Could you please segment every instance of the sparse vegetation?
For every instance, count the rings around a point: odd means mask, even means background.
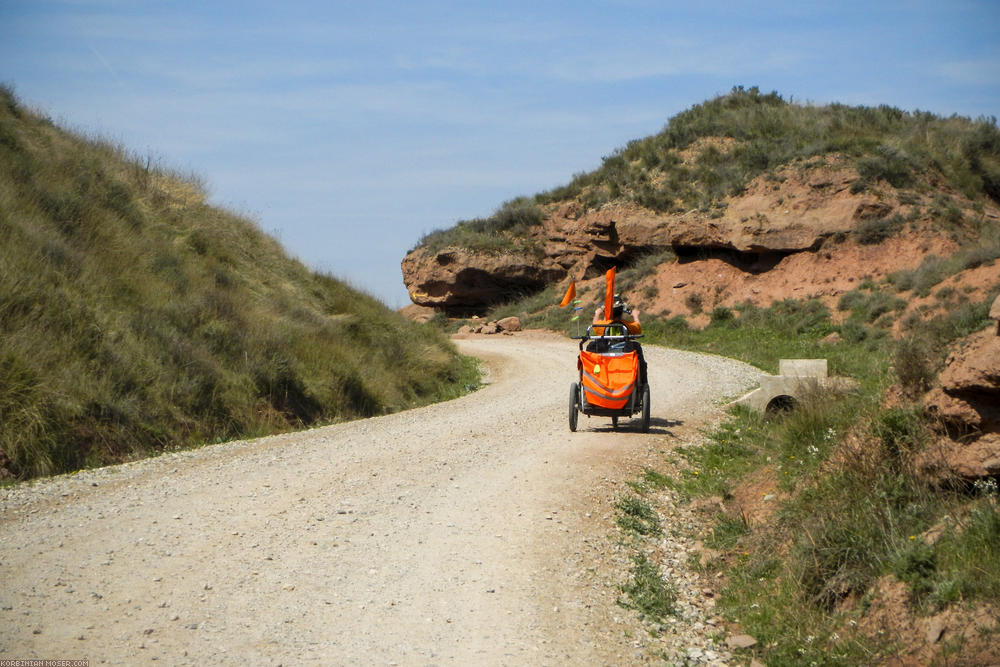
[[[619,602],[622,606],[636,610],[643,618],[653,622],[660,621],[667,616],[674,613],[677,594],[673,586],[663,578],[657,566],[641,553],[632,554],[633,567],[629,581],[621,586],[621,592],[627,597]]]
[[[629,495],[619,499],[615,506],[618,511],[616,521],[621,529],[627,532],[642,536],[655,536],[661,532],[661,528],[658,515],[646,501],[639,496]]]
[[[633,290],[642,279],[654,274],[660,266],[675,262],[677,258],[675,252],[669,248],[656,252],[652,252],[640,256],[631,261],[628,265],[621,268],[618,272],[616,279],[616,287],[620,293],[625,294]]]
[[[781,300],[766,307],[727,300],[722,287],[678,285],[674,294],[705,328],[695,329],[682,317],[657,317],[643,311],[645,342],[739,358],[774,374],[780,359],[826,357],[831,373],[857,379],[857,391],[797,396],[795,409],[764,417],[739,408],[706,435],[704,444],[677,449],[675,476],[647,470],[618,503],[616,519],[634,552],[657,531],[655,490],[665,488],[683,497],[713,496],[730,504],[730,511],[719,513],[705,541],[723,554],[704,573],[722,573],[725,584],[718,608],[758,640],[753,656],[773,664],[872,664],[896,651],[890,640],[856,626],[886,581],[906,588],[916,615],[993,602],[1000,587],[1000,566],[990,544],[1000,525],[995,486],[975,488],[953,479],[932,482],[917,470],[919,457],[939,435],[918,402],[940,373],[949,344],[986,326],[988,308],[1000,286],[982,286],[980,270],[974,287],[952,278],[965,271],[995,264],[1000,248],[994,209],[1000,198],[1000,135],[994,119],[945,118],[887,107],[801,106],[750,88],[738,89],[675,116],[660,134],[633,142],[605,159],[601,167],[533,200],[542,208],[570,199],[589,209],[612,203],[630,203],[673,214],[697,210],[709,218],[721,216],[728,197],[742,192],[754,177],[776,191],[789,166],[803,170],[849,164],[858,171],[851,190],[867,193],[851,232],[830,238],[829,253],[850,237],[853,251],[906,233],[934,231],[938,240],[956,243],[958,250],[946,257],[928,256],[919,267],[880,278],[865,276],[837,300]],[[526,323],[570,332],[570,310],[553,307],[560,295],[548,291],[489,315],[520,314]],[[659,266],[677,258],[652,255],[619,267],[618,290],[633,290]],[[637,582],[656,571],[655,550],[646,548],[623,591],[630,600],[643,596]],[[763,490],[761,515],[732,504],[738,493],[745,499],[749,482]],[[750,228],[770,226],[766,212],[746,213],[740,222]]]
[[[527,235],[532,228],[540,225],[543,219],[542,211],[535,202],[527,198],[521,197],[504,203],[490,218],[459,221],[453,227],[432,232],[421,238],[417,247],[424,246],[430,253],[438,252],[446,247],[453,246],[491,254],[510,252],[525,252],[531,254],[537,252]]]
[[[459,394],[476,382],[477,372],[434,327],[413,325],[375,300],[292,260],[251,222],[207,205],[201,184],[135,158],[108,142],[71,135],[21,107],[9,90],[0,90],[0,323],[0,461],[19,478],[47,475],[192,445],[389,412]]]
[[[868,324],[881,323],[885,326],[891,318],[883,318],[887,315],[898,314],[905,309],[906,301],[876,287],[866,289],[859,288],[843,295],[839,301],[838,309],[851,312],[850,317],[852,321]]]
[[[1000,242],[995,233],[983,235],[976,243],[970,243],[954,255],[947,257],[928,255],[917,268],[895,272],[889,276],[889,281],[898,291],[912,291],[916,296],[927,297],[933,288],[944,280],[965,270],[991,264],[1000,258]]]
[[[901,216],[895,215],[890,217],[868,219],[860,221],[852,231],[854,238],[863,245],[876,245],[897,234],[903,229],[905,222]]]
[[[642,545],[660,535],[662,531],[659,516],[655,510],[641,494],[645,492],[646,485],[637,485],[633,487],[640,495],[625,495],[616,502],[616,522],[621,530],[633,566],[628,578],[619,588],[624,596],[618,602],[621,606],[635,610],[644,620],[656,624],[673,613],[677,595],[676,588],[663,577],[657,564],[648,558]]]
[[[1000,203],[1000,132],[994,118],[941,117],[922,111],[907,112],[890,106],[857,107],[835,104],[823,106],[805,105],[786,100],[777,93],[739,86],[729,93],[694,106],[672,117],[660,133],[634,141],[606,156],[597,170],[575,175],[568,184],[531,197],[512,200],[487,219],[458,222],[454,227],[427,235],[420,243],[435,252],[450,244],[489,252],[525,251],[526,233],[542,221],[546,205],[575,199],[586,211],[614,202],[630,202],[658,212],[675,213],[696,210],[718,218],[725,209],[727,198],[742,193],[753,178],[764,175],[777,182],[780,168],[797,162],[805,170],[834,155],[852,162],[859,174],[851,189],[858,192],[876,189],[881,182],[898,189],[902,198],[915,202],[911,191],[923,188],[921,174],[938,173],[948,185],[974,202],[990,199]],[[899,218],[866,221],[856,232],[861,243],[875,243],[899,231]],[[959,229],[966,214],[948,198],[937,198],[930,213],[943,229]]]
[[[741,408],[707,434],[705,444],[677,450],[687,465],[666,485],[687,497],[716,496],[729,499],[743,479],[771,480],[766,492],[775,508],[771,520],[752,523],[743,510],[717,515],[709,543],[726,554],[712,569],[724,568],[727,583],[719,603],[727,615],[758,639],[757,657],[778,664],[870,661],[893,650],[890,644],[854,631],[852,621],[862,616],[865,597],[880,577],[890,574],[906,584],[921,613],[930,613],[956,603],[994,600],[1000,579],[997,555],[982,545],[995,537],[1000,521],[995,485],[935,487],[917,473],[913,459],[932,439],[932,426],[914,405],[885,408],[878,401],[887,385],[897,382],[916,396],[940,366],[948,342],[984,326],[987,321],[981,303],[975,316],[952,314],[948,323],[933,320],[914,329],[910,338],[897,342],[885,337],[866,336],[827,347],[832,367],[861,381],[860,392],[844,395],[818,395],[802,401],[796,410],[769,418]],[[670,343],[693,349],[720,351],[769,368],[774,354],[794,356],[794,345],[773,334],[781,330],[801,330],[797,337],[811,347],[822,330],[831,326],[820,310],[787,304],[753,314],[755,333],[749,337],[743,318],[723,321],[700,332],[688,331]],[[887,305],[877,288],[866,285],[843,304],[861,314],[853,326],[868,329]],[[934,526],[943,533],[938,541],[921,537]],[[820,320],[800,319],[804,310],[821,316]]]

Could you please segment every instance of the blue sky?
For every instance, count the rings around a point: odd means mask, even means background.
[[[198,175],[214,202],[251,218],[306,264],[337,276],[397,307],[408,303],[398,264],[424,233],[491,213],[506,200],[561,186],[631,140],[659,132],[672,115],[741,84],[805,103],[879,104],[975,117],[1000,115],[1000,4],[997,0],[788,2],[522,1],[485,2],[393,1],[344,2],[0,0],[0,81],[12,86],[21,100],[66,127],[116,141],[172,170]]]

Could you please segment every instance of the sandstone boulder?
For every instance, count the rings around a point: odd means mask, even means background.
[[[1000,433],[987,433],[967,446],[951,448],[947,455],[947,465],[958,476],[965,479],[975,479],[1000,475]]]
[[[496,322],[497,327],[504,332],[518,332],[522,330],[522,324],[520,318],[512,316],[510,317],[502,318]]]
[[[942,479],[957,478],[971,480],[1000,474],[1000,337],[992,327],[964,339],[948,356],[945,369],[939,376],[940,386],[927,393],[923,399],[924,409],[939,418],[953,438],[944,438],[922,456],[919,465],[925,472]]]
[[[921,472],[940,483],[948,483],[956,479],[970,481],[1000,475],[1000,433],[988,433],[970,442],[960,442],[946,438],[941,439],[919,455],[916,464]]]
[[[924,399],[925,408],[952,426],[961,430],[988,431],[1000,431],[1000,337],[990,328],[965,339],[960,346],[949,354],[944,371],[939,375],[940,389],[930,392]]]
[[[401,308],[399,312],[406,318],[412,321],[423,323],[430,321],[438,311],[432,308],[412,303]]]
[[[565,269],[540,260],[530,254],[513,252],[501,254],[477,253],[466,249],[448,248],[433,254],[422,248],[417,248],[406,256],[401,264],[404,282],[413,302],[418,305],[462,313],[482,311],[492,305],[506,301],[520,294],[541,289],[549,283],[558,281],[567,275]]]

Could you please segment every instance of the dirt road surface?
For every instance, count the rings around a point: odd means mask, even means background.
[[[737,395],[757,381],[758,372],[734,361],[648,347],[654,425],[645,435],[627,420],[613,433],[608,419],[581,417],[579,432],[569,433],[566,414],[569,386],[575,378],[575,343],[555,336],[524,334],[458,340],[462,352],[483,358],[489,371],[487,386],[459,400],[382,417],[267,438],[223,444],[0,490],[0,658],[88,659],[91,664],[249,665],[349,664],[450,665],[640,664],[649,659],[637,639],[643,632],[634,613],[615,604],[629,564],[616,545],[613,506],[628,480],[719,412],[720,399]]]

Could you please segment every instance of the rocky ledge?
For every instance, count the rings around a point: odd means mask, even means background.
[[[514,295],[535,292],[549,284],[571,277],[579,280],[597,277],[612,266],[625,267],[639,257],[668,249],[687,259],[725,253],[751,272],[765,271],[790,254],[817,250],[827,238],[848,233],[864,221],[883,219],[901,210],[896,196],[851,191],[859,176],[854,167],[832,157],[824,164],[813,167],[791,166],[773,176],[756,178],[743,193],[711,211],[696,210],[678,214],[661,214],[630,204],[609,204],[597,210],[584,211],[575,200],[551,206],[542,224],[531,231],[526,250],[488,253],[453,247],[434,252],[420,246],[402,260],[403,280],[413,302],[455,314],[479,312]]]

